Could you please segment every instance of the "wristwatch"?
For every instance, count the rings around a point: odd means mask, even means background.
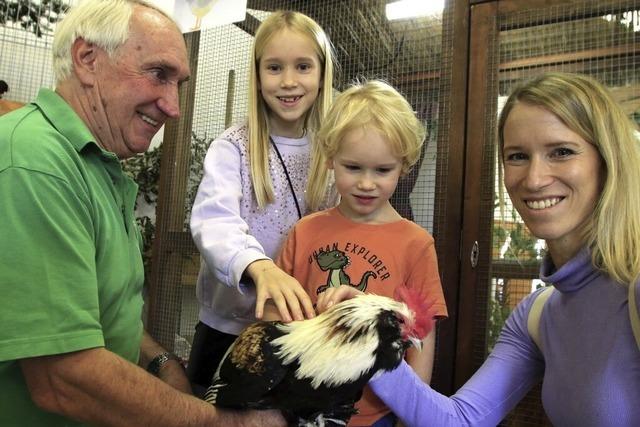
[[[176,356],[169,352],[165,352],[160,354],[151,360],[147,367],[147,371],[156,376],[158,376],[161,369],[169,360],[174,360],[178,362],[183,367],[181,360]]]

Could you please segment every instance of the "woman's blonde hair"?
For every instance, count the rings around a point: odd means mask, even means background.
[[[383,135],[390,144],[395,155],[402,159],[402,175],[408,173],[418,160],[420,156],[426,133],[425,129],[409,103],[399,92],[386,82],[379,80],[371,80],[354,84],[336,98],[323,123],[317,135],[317,142],[321,149],[325,158],[330,159],[334,157],[340,148],[341,142],[347,133],[356,129],[375,129]]]
[[[640,155],[635,125],[613,99],[606,88],[593,79],[583,75],[555,72],[544,74],[527,82],[515,89],[508,99],[500,115],[498,129],[500,155],[504,145],[504,126],[509,114],[518,102],[543,108],[557,116],[567,127],[598,149],[605,166],[605,173],[602,192],[593,214],[584,231],[584,243],[590,248],[594,265],[605,271],[619,283],[634,283],[640,274],[640,180]]]
[[[301,13],[290,11],[278,11],[273,13],[261,23],[256,33],[251,55],[249,82],[248,122],[249,158],[252,183],[257,203],[261,207],[274,201],[274,193],[269,168],[269,133],[268,108],[259,92],[259,64],[266,46],[275,34],[286,29],[309,38],[313,44],[321,66],[321,85],[320,92],[312,107],[305,115],[305,129],[311,140],[311,153],[310,172],[325,183],[324,189],[309,191],[311,180],[307,181],[306,202],[308,211],[317,210],[326,197],[330,174],[326,169],[324,160],[315,143],[313,133],[317,130],[329,107],[333,96],[333,50],[329,40],[322,28],[312,19]],[[319,170],[323,173],[313,173]]]
[[[58,84],[71,75],[73,67],[71,52],[71,48],[75,41],[80,38],[92,43],[101,48],[112,58],[116,50],[127,41],[129,34],[130,20],[133,13],[133,9],[136,5],[151,9],[156,11],[178,26],[172,18],[156,6],[144,0],[84,0],[76,6],[72,7],[64,18],[58,25],[55,32],[52,48],[54,74]]]

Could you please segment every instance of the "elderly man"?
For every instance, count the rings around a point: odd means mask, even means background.
[[[139,234],[132,214],[137,186],[123,174],[118,160],[147,150],[151,139],[167,119],[179,117],[178,88],[189,76],[186,48],[179,29],[171,18],[143,0],[88,0],[72,10],[58,27],[53,46],[57,91],[42,89],[33,103],[0,118],[0,426],[68,426],[77,424],[143,426],[247,425],[266,426],[285,424],[279,412],[223,412],[188,394],[190,388],[180,364],[163,354],[163,349],[143,332],[141,320],[143,274]],[[157,378],[135,365],[150,365]]]

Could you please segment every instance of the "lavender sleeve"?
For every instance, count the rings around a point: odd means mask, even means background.
[[[526,327],[526,321],[532,300],[529,296],[519,304],[506,322],[495,348],[481,367],[455,395],[447,397],[435,391],[427,385],[415,374],[410,366],[404,362],[395,370],[378,376],[369,383],[373,390],[407,426],[457,426],[496,426],[508,413],[541,378],[544,370],[544,362],[541,355],[529,337]]]
[[[241,202],[243,197],[242,184],[242,162],[240,152],[234,143],[224,139],[217,139],[211,144],[204,161],[204,173],[193,206],[190,222],[192,237],[210,272],[214,273],[217,280],[227,286],[242,289],[241,277],[246,268],[251,262],[261,259],[268,259],[261,244],[249,231],[249,223],[242,217]]]

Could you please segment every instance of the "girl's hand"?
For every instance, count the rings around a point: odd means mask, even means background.
[[[344,300],[350,299],[364,293],[351,286],[343,285],[336,288],[332,287],[319,294],[316,305],[317,312],[320,313],[324,312],[332,306]]]
[[[277,308],[281,318],[284,322],[289,322],[293,320],[302,320],[315,317],[315,312],[310,298],[298,281],[279,268],[273,261],[265,259],[251,263],[247,268],[246,272],[254,281],[256,288],[256,308],[255,315],[257,319],[262,319],[264,311],[264,307],[267,300],[271,299]]]

